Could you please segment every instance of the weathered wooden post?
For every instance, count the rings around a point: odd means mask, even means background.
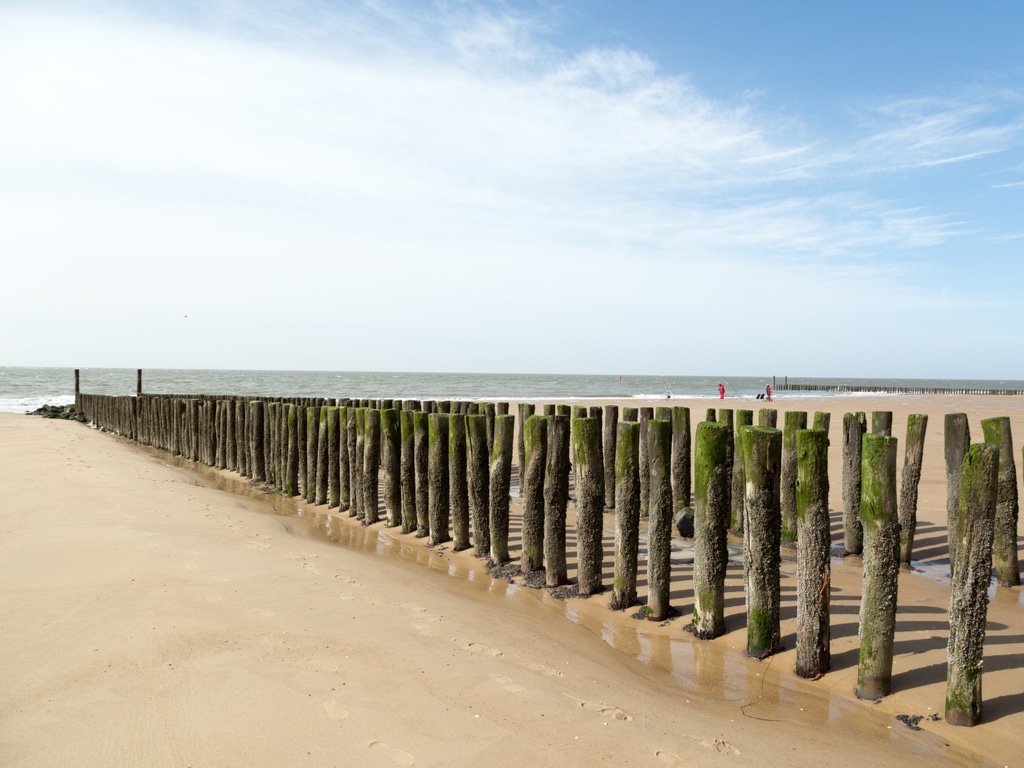
[[[910,414],[908,418],[904,461],[899,495],[898,514],[900,529],[900,561],[903,566],[909,567],[911,562],[917,519],[918,488],[921,474],[925,435],[929,416],[921,414]]]
[[[383,470],[384,503],[386,514],[386,525],[391,528],[401,525],[402,519],[401,454],[400,411],[394,407],[380,411],[380,426],[382,449],[381,461]]]
[[[733,459],[731,483],[731,510],[730,529],[734,534],[743,534],[745,501],[745,477],[743,468],[742,447],[740,435],[741,428],[753,425],[753,411],[748,409],[737,409],[735,423],[733,433]]]
[[[802,411],[787,411],[784,415],[782,458],[782,471],[780,492],[781,496],[782,528],[781,538],[783,546],[795,546],[797,538],[796,499],[797,458],[796,449],[796,439],[797,431],[807,428],[807,413]]]
[[[649,462],[647,441],[648,423],[653,417],[653,407],[640,407],[639,412],[639,449],[640,501],[640,512],[641,518],[646,518],[648,514],[650,493],[650,483]]]
[[[297,428],[298,414],[298,407],[289,403],[286,407],[285,452],[285,466],[282,487],[283,493],[288,496],[294,496],[298,494],[298,432]]]
[[[307,503],[315,503],[318,471],[318,462],[320,409],[316,407],[306,407],[306,467],[305,496]]]
[[[351,505],[351,482],[352,474],[350,461],[351,455],[349,447],[350,435],[354,449],[354,417],[350,415],[353,409],[348,406],[339,406],[338,413],[338,463],[339,511],[348,511]]]
[[[842,482],[844,549],[846,554],[859,555],[863,552],[863,535],[860,517],[862,452],[862,438],[866,431],[865,414],[861,412],[843,414],[843,459]]]
[[[236,401],[235,416],[236,462],[236,468],[239,474],[245,477],[250,476],[249,445],[249,432],[247,422],[249,410],[246,400],[240,399]],[[178,420],[175,418],[175,427],[173,431],[175,448],[180,451],[180,433],[178,429]],[[181,400],[174,399],[174,410],[180,408]]]
[[[603,513],[606,495],[600,492],[607,489],[604,483],[602,453],[602,428],[595,417],[574,420],[572,427],[574,454],[578,485],[576,491],[577,560],[578,564],[577,585],[580,596],[596,594],[602,590],[603,534]]]
[[[715,408],[707,408],[705,421],[713,423],[717,423],[717,414]]]
[[[670,420],[656,419],[648,423],[648,452],[650,475],[650,500],[648,530],[648,620],[663,621],[669,617],[670,610],[671,546],[672,524],[674,510],[671,477],[672,439],[672,424]]]
[[[998,585],[1006,587],[1019,586],[1021,582],[1018,556],[1017,533],[1019,511],[1015,463],[1009,417],[996,417],[982,420],[981,424],[985,443],[995,445],[999,450],[999,465],[997,485],[997,498],[994,527],[993,560]]]
[[[525,451],[521,464],[523,468],[521,488],[525,485],[526,490],[522,505],[522,545],[520,569],[524,575],[543,567],[544,517],[544,475],[547,457],[547,432],[548,416],[533,415],[528,418],[524,430],[524,443]]]
[[[307,418],[306,414],[308,409],[303,405],[301,399],[297,404],[297,410],[298,480],[298,496],[305,497],[308,488],[307,465]]]
[[[414,451],[415,497],[417,524],[416,538],[428,537],[430,533],[429,492],[429,419],[430,413],[425,411],[416,411],[414,415]]]
[[[414,411],[404,409],[399,412],[400,442],[400,476],[402,519],[402,533],[413,533],[417,527],[416,502],[415,441]]]
[[[637,602],[637,571],[638,565],[640,485],[639,476],[639,425],[634,421],[619,422],[616,444],[615,474],[616,478],[615,539],[613,590],[610,606],[612,610],[624,610]]]
[[[430,523],[430,545],[435,546],[450,541],[449,524],[449,459],[448,455],[449,429],[449,414],[444,412],[429,414],[428,421],[429,436],[428,475],[428,503]]]
[[[316,486],[315,503],[319,505],[328,504],[328,479],[330,468],[330,462],[328,440],[328,410],[326,406],[320,406],[320,410],[318,435]]]
[[[970,433],[968,419],[966,413],[951,413],[945,415],[944,426],[944,452],[947,486],[947,533],[950,569],[952,574],[957,557],[958,538],[955,532],[959,530],[959,514],[962,470],[964,459],[970,446]]]
[[[619,410],[617,405],[605,405],[604,412],[602,441],[604,476],[604,507],[611,509],[616,508],[615,489],[616,484],[615,473],[615,465]]]
[[[265,403],[260,400],[250,401],[249,423],[250,427],[250,454],[251,458],[250,469],[252,479],[257,482],[264,482],[266,478],[266,470],[264,448],[264,411]]]
[[[536,411],[536,404],[524,403],[518,404],[519,418],[519,427],[517,441],[517,449],[516,456],[520,498],[525,499],[526,495],[526,490],[524,478],[525,470],[524,458],[525,452],[525,435],[526,423],[530,416],[534,415]]]
[[[467,448],[466,415],[462,413],[455,413],[449,417],[449,492],[453,537],[453,549],[457,552],[471,547],[470,535],[469,496],[467,470]]]
[[[871,431],[872,434],[879,434],[887,436],[891,436],[892,424],[892,411],[876,411],[872,412]]]
[[[733,505],[732,498],[732,487],[734,468],[734,461],[735,445],[734,438],[735,420],[734,409],[728,408],[719,408],[717,422],[729,427],[726,442],[726,468],[728,480],[726,490],[726,501],[729,514],[725,523],[727,532],[731,526],[731,521]]]
[[[819,429],[825,432],[827,437],[830,427],[830,412],[824,412],[816,411],[813,415],[813,429],[817,430]]]
[[[983,646],[985,635],[997,501],[1000,451],[996,445],[987,443],[970,446],[962,468],[961,498],[958,530],[949,537],[958,539],[957,561],[953,570],[949,616],[950,626],[947,648],[948,661],[945,718],[950,725],[973,726],[980,722],[982,713],[982,682]]]
[[[714,639],[725,632],[724,609],[724,590],[728,555],[726,533],[730,511],[727,499],[727,489],[731,480],[726,469],[726,451],[729,428],[724,424],[706,421],[698,425],[694,451],[694,470],[695,492],[693,586],[694,594],[693,633],[698,639]]]
[[[761,408],[758,412],[758,426],[763,427],[777,428],[777,410],[773,408]]]
[[[335,508],[340,506],[341,495],[340,490],[341,468],[341,431],[339,425],[340,410],[338,406],[327,406],[326,411],[327,453],[328,457],[327,480],[327,502],[329,508]]]
[[[381,460],[381,410],[369,408],[364,410],[364,448],[362,468],[363,484],[363,519],[366,526],[379,522],[379,476]]]
[[[566,542],[566,521],[569,486],[569,457],[570,421],[568,416],[556,415],[548,418],[547,433],[547,455],[544,484],[544,527],[543,544],[546,587],[557,587],[567,583]]]
[[[796,506],[798,531],[797,588],[797,625],[796,674],[804,678],[817,679],[828,671],[830,663],[830,579],[831,537],[828,504],[829,485],[828,476],[828,437],[825,429],[798,430],[796,444],[798,471],[796,485]]]
[[[490,547],[489,500],[489,458],[493,437],[493,422],[495,415],[492,407],[489,418],[487,413],[467,416],[468,448],[468,460],[467,464],[469,509],[473,530],[472,538],[476,557],[487,557]]]
[[[886,696],[891,689],[894,631],[897,603],[899,567],[899,532],[896,491],[896,463],[897,439],[887,435],[872,433],[863,436],[862,451],[862,495],[860,512],[864,539],[862,593],[859,624],[860,646],[856,695],[863,700],[874,701]]]
[[[515,416],[510,414],[496,414],[494,428],[494,442],[490,457],[489,498],[489,518],[491,539],[490,552],[491,560],[498,565],[510,561],[508,548],[510,487],[515,423]]]
[[[597,420],[598,434],[601,435],[603,430],[604,409],[600,406],[592,406],[588,409],[588,413],[583,415]],[[599,480],[602,502],[606,494],[605,487],[605,473],[603,452],[599,451],[598,458],[600,466]],[[573,440],[572,432],[570,432],[570,451],[575,462],[575,452],[572,446]],[[579,484],[578,473],[573,483]]]
[[[624,407],[622,410],[622,421],[627,422],[639,422],[639,408],[635,407]]]
[[[671,467],[674,511],[677,512],[690,505],[692,485],[691,474],[691,443],[690,412],[688,407],[676,406],[672,408],[672,462]]]
[[[779,489],[781,477],[782,431],[769,427],[745,427],[740,430],[745,478],[744,573],[747,608],[747,654],[754,658],[763,659],[777,652],[781,642],[780,619],[781,582],[780,569],[781,514]]]

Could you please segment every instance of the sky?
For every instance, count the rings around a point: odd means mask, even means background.
[[[494,2],[358,0],[154,2],[0,1],[0,365],[151,368],[203,368],[1024,379],[1024,3],[926,1],[839,3],[687,2],[683,0]]]

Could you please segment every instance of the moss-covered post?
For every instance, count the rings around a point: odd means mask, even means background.
[[[297,496],[298,489],[298,407],[292,404],[286,406],[286,435],[284,463],[284,475],[282,487],[283,493],[288,496]]]
[[[730,512],[727,497],[727,490],[731,480],[727,472],[726,453],[729,428],[724,424],[706,421],[698,425],[694,448],[694,482],[695,494],[693,586],[694,594],[693,633],[698,639],[714,639],[725,632],[724,607],[725,577],[728,558],[726,534]]]
[[[384,503],[386,515],[386,526],[391,527],[401,526],[402,520],[400,411],[394,408],[381,410],[380,421],[382,450],[381,459],[383,474]]]
[[[363,405],[354,409],[355,421],[355,449],[353,459],[352,503],[349,515],[363,520],[365,514],[364,505],[365,500],[363,478],[365,446],[365,416],[367,408]]]
[[[319,505],[324,505],[328,503],[328,482],[330,467],[330,462],[328,440],[328,414],[326,405],[319,408],[320,413],[318,433],[316,486],[315,503]]]
[[[726,448],[726,468],[728,479],[726,494],[727,506],[729,510],[729,515],[726,521],[727,532],[731,527],[733,505],[732,496],[732,489],[734,469],[735,442],[734,438],[735,420],[734,410],[730,408],[719,408],[717,422],[725,425],[728,429]]]
[[[731,507],[730,529],[733,533],[742,535],[744,522],[745,496],[745,478],[743,469],[742,448],[740,433],[743,427],[752,426],[753,422],[753,411],[748,409],[737,409],[733,432],[733,460],[731,482],[731,493],[730,497]]]
[[[690,412],[688,407],[676,406],[672,408],[672,460],[671,467],[674,511],[678,512],[690,505],[692,487],[691,472],[691,441]]]
[[[371,408],[364,411],[364,450],[362,470],[363,480],[363,519],[366,525],[374,524],[379,521],[379,479],[381,460],[381,410]]]
[[[615,492],[616,481],[615,476],[615,463],[619,410],[617,405],[605,405],[602,429],[602,441],[604,476],[604,506],[609,509],[614,509],[616,505]]]
[[[265,482],[266,480],[264,416],[265,402],[258,400],[250,401],[249,422],[251,433],[250,441],[251,449],[250,453],[251,459],[249,468],[252,479],[257,482]]]
[[[417,525],[416,534],[418,538],[428,537],[430,533],[429,494],[429,412],[417,410],[414,414],[414,452],[415,498]]]
[[[856,695],[863,700],[874,701],[888,695],[891,689],[893,650],[899,574],[899,526],[897,514],[896,471],[897,438],[873,433],[862,436],[862,495],[860,512],[864,539],[862,593],[859,630],[860,644]]]
[[[948,661],[945,718],[950,725],[973,726],[980,722],[982,713],[982,683],[983,645],[985,636],[996,510],[998,495],[999,449],[993,443],[971,445],[963,462],[959,521],[961,525],[955,535],[960,544],[953,572],[949,615],[950,629],[947,646]]]
[[[306,407],[306,469],[305,496],[307,503],[312,504],[316,502],[316,496],[319,456],[318,458],[319,442],[320,411],[319,407]]]
[[[346,406],[339,406],[338,411],[338,465],[339,511],[348,511],[351,506],[351,455],[354,450],[354,423],[353,408]],[[351,438],[352,446],[351,451],[349,444]]]
[[[486,413],[467,416],[468,450],[467,470],[469,511],[473,529],[472,538],[476,556],[482,558],[488,555],[490,546],[489,501],[489,459],[493,435],[493,426],[494,412],[492,407],[490,419]]]
[[[780,650],[780,607],[781,585],[780,566],[781,516],[779,491],[781,476],[782,432],[771,427],[743,427],[740,431],[745,477],[744,572],[747,613],[747,654],[754,658],[763,659]]]
[[[957,556],[958,539],[956,533],[959,529],[959,516],[962,470],[964,459],[970,446],[970,433],[968,419],[966,413],[951,413],[945,415],[944,426],[944,454],[946,471],[947,491],[946,509],[947,513],[947,534],[950,568],[952,573]]]
[[[648,423],[653,417],[653,407],[640,407],[639,412],[639,450],[640,498],[640,512],[641,518],[646,518],[648,514],[650,493],[649,461],[647,441]]]
[[[669,595],[670,591],[671,564],[670,560],[673,512],[674,508],[672,494],[671,471],[672,443],[672,425],[670,420],[656,419],[648,423],[648,452],[650,475],[650,500],[648,530],[648,620],[663,621],[669,617],[670,609]]]
[[[520,568],[523,575],[543,567],[544,517],[544,476],[547,459],[547,436],[548,416],[535,415],[528,418],[524,430],[524,455],[521,464],[523,468],[521,487],[525,486],[526,490],[522,505],[522,546]]]
[[[530,416],[536,414],[536,408],[535,404],[525,403],[519,403],[518,408],[519,414],[516,459],[520,498],[526,499],[526,487],[524,479],[525,469],[524,457],[525,455],[525,435],[526,423]]]
[[[544,528],[543,545],[546,587],[557,587],[567,583],[566,542],[566,520],[569,488],[570,418],[565,415],[556,415],[548,418],[547,433],[547,452],[544,485]]]
[[[602,591],[603,533],[604,491],[602,430],[596,418],[574,419],[572,430],[577,481],[576,496],[577,559],[578,563],[577,581],[579,594],[584,597]]]
[[[807,428],[807,413],[802,411],[786,411],[784,417],[781,480],[782,546],[795,546],[797,538],[796,503],[796,488],[797,466],[796,439],[797,431]]]
[[[603,430],[604,409],[600,406],[592,406],[588,409],[588,413],[583,415],[597,420],[598,430],[598,434],[601,435]],[[603,451],[598,454],[600,465],[599,481],[602,501],[606,496],[605,484],[605,477],[606,477]],[[575,452],[572,443],[573,438],[571,431],[570,436],[570,451],[575,463]],[[578,472],[573,482],[579,484],[578,476]]]
[[[818,430],[823,430],[826,434],[826,439],[828,435],[830,427],[830,412],[824,412],[816,411],[813,415],[813,429]]]
[[[993,558],[996,579],[999,585],[1006,587],[1019,586],[1021,582],[1018,555],[1017,533],[1019,512],[1015,462],[1009,417],[996,417],[982,420],[981,424],[985,443],[995,445],[999,450],[999,464],[997,486],[997,498],[994,527]]]
[[[326,410],[327,454],[328,458],[327,467],[327,503],[329,508],[337,508],[340,504],[340,447],[341,431],[339,427],[339,417],[340,409],[336,406],[328,406]]]
[[[929,416],[922,414],[912,414],[908,416],[905,455],[902,471],[898,508],[898,516],[900,527],[900,563],[908,568],[911,562],[917,519],[918,488],[921,474],[925,435]]]
[[[816,679],[828,671],[830,662],[830,579],[831,537],[828,504],[829,485],[828,476],[828,437],[825,429],[798,430],[796,443],[797,457],[796,506],[798,531],[797,576],[797,641],[795,672],[803,678]]]
[[[637,602],[637,574],[638,564],[640,487],[639,472],[639,424],[634,421],[619,422],[616,443],[615,473],[616,477],[615,541],[613,584],[613,592],[610,605],[612,610],[624,610]]]
[[[861,412],[849,413],[844,414],[843,425],[843,438],[842,490],[843,510],[844,547],[845,554],[860,555],[863,550],[863,532],[859,513],[861,500],[862,439],[865,432],[865,414]]]
[[[871,433],[891,436],[892,426],[892,411],[876,411],[871,413]]]
[[[510,559],[508,548],[510,491],[511,485],[511,472],[515,426],[515,416],[511,414],[496,414],[494,428],[494,442],[490,457],[489,498],[490,536],[491,534],[490,553],[491,561],[497,564],[507,563]]]
[[[467,448],[466,415],[462,413],[453,413],[449,419],[449,500],[453,537],[453,549],[458,551],[471,547],[470,534],[469,499],[467,469]]]
[[[622,421],[627,422],[639,422],[639,408],[635,407],[624,407],[622,410]]]
[[[400,456],[400,474],[402,521],[402,533],[410,533],[416,531],[417,525],[416,502],[415,441],[415,426],[414,421],[415,411],[404,409],[399,413],[400,439],[401,443]]]
[[[444,412],[429,414],[428,421],[428,464],[428,504],[430,523],[430,546],[436,546],[451,540],[449,529],[450,502],[449,497],[449,414]]]
[[[297,420],[298,470],[298,496],[305,498],[308,487],[307,466],[307,436],[308,430],[307,413],[307,409],[301,402],[297,406]]]
[[[773,408],[761,408],[758,412],[758,426],[763,427],[777,428],[777,410]]]

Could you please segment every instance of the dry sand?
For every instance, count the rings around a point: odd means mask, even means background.
[[[832,520],[839,520],[841,418],[845,410],[892,410],[902,455],[907,413],[929,413],[916,550],[922,569],[901,575],[892,695],[873,705],[855,699],[860,568],[856,563],[833,562],[832,672],[814,683],[795,677],[795,563],[784,561],[783,653],[763,663],[746,658],[741,567],[729,567],[726,636],[710,642],[696,641],[682,629],[693,606],[689,565],[674,567],[672,601],[684,615],[660,625],[607,610],[608,596],[562,601],[546,592],[492,579],[471,552],[432,551],[422,540],[258,491],[231,473],[195,467],[73,423],[0,413],[0,766],[684,765],[989,765],[1024,765],[1024,610],[1019,589],[993,591],[985,653],[985,721],[973,730],[926,719],[913,731],[894,716],[943,714],[948,604],[942,418],[948,411],[967,411],[975,442],[984,416],[1010,415],[1019,442],[1024,433],[1024,398],[911,396],[875,398],[785,399],[774,404],[780,411],[828,409],[832,414]],[[695,424],[708,406],[760,408],[761,401],[688,401]]]

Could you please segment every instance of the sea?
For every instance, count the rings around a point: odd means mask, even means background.
[[[441,400],[482,400],[571,401],[593,399],[643,399],[676,397],[717,399],[719,383],[725,386],[727,397],[754,400],[771,384],[776,399],[786,399],[788,383],[823,387],[797,393],[800,397],[835,396],[828,386],[847,385],[855,390],[841,393],[849,398],[859,386],[877,396],[876,389],[935,388],[1024,390],[1024,381],[1008,380],[907,379],[844,379],[807,377],[592,374],[532,374],[369,372],[265,370],[145,369],[142,373],[142,392],[154,394],[284,397],[330,397]],[[29,413],[45,404],[66,405],[74,402],[74,369],[54,367],[0,367],[0,412]],[[93,394],[130,395],[137,393],[137,368],[84,368],[80,370],[80,391]]]

